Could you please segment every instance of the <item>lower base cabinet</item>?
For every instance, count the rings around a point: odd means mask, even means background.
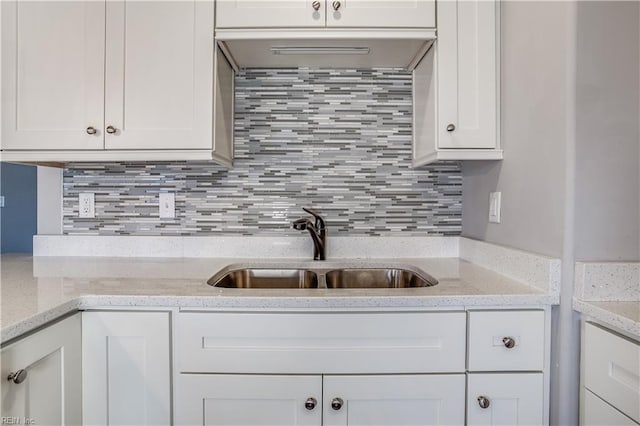
[[[540,425],[545,423],[543,419],[544,408],[543,393],[543,373],[494,373],[490,374],[468,374],[467,397],[468,402],[467,425]]]
[[[0,423],[5,424],[68,425],[82,425],[81,412],[82,390],[81,367],[81,316],[77,314],[4,347],[0,353],[1,365],[0,388],[1,392],[0,413]]]
[[[464,425],[464,400],[465,378],[464,374],[426,375],[365,375],[359,376],[335,375],[250,375],[182,374],[180,380],[176,417],[176,425],[244,426],[267,425],[335,426],[352,425]]]
[[[86,312],[82,313],[83,395],[83,425],[171,425],[171,354],[169,312],[107,312]]]

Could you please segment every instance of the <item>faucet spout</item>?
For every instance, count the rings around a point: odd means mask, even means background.
[[[326,226],[323,218],[318,214],[305,208],[303,210],[314,216],[315,220],[315,224],[308,218],[302,218],[294,221],[292,225],[294,229],[303,231],[307,230],[311,236],[314,246],[314,260],[326,260]]]

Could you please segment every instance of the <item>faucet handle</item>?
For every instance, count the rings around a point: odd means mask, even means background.
[[[316,222],[316,227],[319,231],[320,230],[325,228],[325,224],[324,220],[320,214],[314,211],[304,207],[301,209],[315,218]]]

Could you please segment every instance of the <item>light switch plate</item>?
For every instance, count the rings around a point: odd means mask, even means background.
[[[501,223],[501,192],[491,192],[489,195],[489,223]]]
[[[159,193],[159,218],[170,219],[175,218],[175,193]]]

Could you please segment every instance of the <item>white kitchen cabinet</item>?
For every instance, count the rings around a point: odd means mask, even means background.
[[[543,373],[472,373],[468,375],[467,390],[467,425],[542,425],[548,421],[544,419],[543,382]]]
[[[179,378],[178,399],[176,406],[176,425],[246,426],[264,425],[281,426],[291,425],[310,426],[320,426],[322,422],[322,376],[286,375],[243,375],[189,374]]]
[[[105,14],[104,2],[59,2],[3,1],[0,6],[2,10],[1,36],[2,40],[2,122],[1,149],[6,150],[96,150],[103,149],[104,73]],[[95,129],[97,134],[88,134],[91,128]]]
[[[626,417],[636,423],[640,423],[640,353],[640,343],[599,326],[588,322],[584,322],[582,331],[581,370],[581,424],[596,424],[600,419],[617,417],[615,411],[621,419]],[[595,400],[601,400],[602,404],[595,406],[591,403]],[[625,424],[623,421],[615,424]]]
[[[439,3],[437,8],[438,36],[435,46],[418,65],[414,71],[414,167],[440,160],[481,160],[502,159],[499,137],[499,0],[456,0]]]
[[[82,320],[83,390],[83,425],[169,425],[171,421],[171,345],[169,335],[169,312],[117,312],[83,312]]]
[[[81,320],[80,315],[76,314],[4,347],[0,353],[1,363],[0,384],[1,394],[0,415],[6,425],[14,419],[21,422],[12,424],[25,424],[30,423],[40,425],[82,425],[81,411],[82,405]],[[12,380],[6,380],[9,376],[21,372]]]
[[[217,116],[216,125],[223,126],[222,130],[214,129],[214,96],[221,92],[228,99],[229,79],[233,80],[233,70],[226,69],[215,54],[213,37],[214,27],[214,5],[212,1],[194,1],[2,2],[3,81],[2,154],[6,161],[81,161],[213,159],[227,166],[231,166],[233,137],[226,129],[232,126],[233,112]],[[216,151],[212,156],[214,134],[221,138],[215,141]],[[234,102],[224,101],[232,108]]]
[[[396,425],[464,425],[464,400],[465,378],[463,374],[448,374],[446,375],[395,375],[373,376],[324,376],[323,387],[323,426]]]
[[[217,0],[217,16],[216,27],[221,29],[232,28],[282,28],[286,27],[309,28],[337,27],[384,28],[435,28],[435,0],[319,0],[276,0],[272,1],[252,0]]]
[[[209,425],[315,425],[416,425],[420,424],[441,425],[464,424],[464,396],[465,378],[463,374],[451,375],[391,375],[349,376],[293,375],[185,374],[180,377],[179,398],[176,415],[176,425],[204,424]]]
[[[581,391],[581,407],[580,424],[584,426],[637,426],[638,424],[615,408],[594,394],[590,391],[583,388]]]

